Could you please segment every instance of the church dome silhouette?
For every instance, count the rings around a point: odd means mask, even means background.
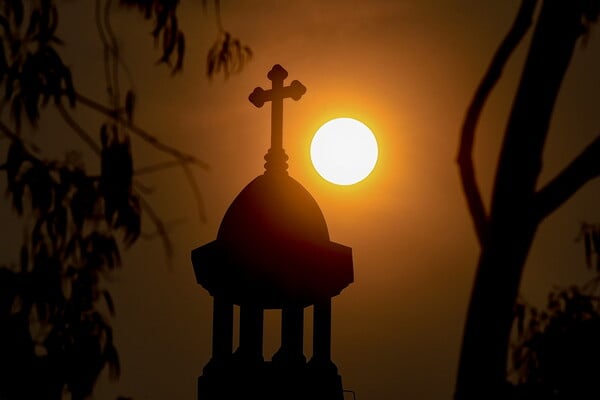
[[[330,240],[324,216],[315,200],[301,184],[286,174],[264,174],[254,179],[242,190],[229,207],[221,223],[217,238],[224,241],[232,243],[239,247],[251,246],[259,250],[272,251],[278,247],[300,242],[322,242]]]
[[[304,187],[284,171],[268,171],[250,182],[238,195],[230,205],[223,218],[215,241],[193,251],[194,264],[197,268],[196,278],[211,294],[222,295],[231,299],[236,304],[251,301],[261,304],[266,308],[281,308],[284,303],[299,302],[305,305],[313,304],[323,298],[333,297],[353,281],[351,248],[330,241],[327,226],[322,212],[316,201]]]

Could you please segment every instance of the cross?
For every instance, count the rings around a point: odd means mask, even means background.
[[[272,82],[272,89],[266,90],[258,87],[250,94],[249,99],[256,107],[262,107],[266,101],[271,101],[271,150],[278,151],[283,149],[282,144],[283,105],[283,98],[291,98],[297,101],[303,96],[306,91],[306,87],[297,80],[292,81],[289,86],[283,86],[283,81],[288,75],[287,71],[281,65],[277,64],[272,67],[267,76]]]

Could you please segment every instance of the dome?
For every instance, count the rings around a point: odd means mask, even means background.
[[[351,249],[330,241],[327,227],[323,214],[315,200],[303,186],[285,173],[267,173],[252,180],[236,197],[224,215],[215,241],[193,251],[193,258],[197,279],[212,295],[219,294],[231,298],[235,304],[251,301],[259,303],[266,308],[280,308],[285,302],[312,304],[319,299],[336,295],[353,280]]]
[[[278,173],[267,173],[256,178],[252,181],[239,193],[226,212],[219,229],[217,239],[231,244],[237,248],[249,247],[255,251],[271,251],[281,246],[286,246],[300,242],[312,242],[316,243],[329,241],[328,229],[323,215],[316,201],[302,185],[286,174]]]

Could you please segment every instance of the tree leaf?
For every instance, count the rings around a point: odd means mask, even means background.
[[[13,0],[11,1],[12,5],[12,9],[16,26],[19,27],[22,25],[24,13],[24,9],[23,5],[22,0]]]
[[[524,331],[525,306],[521,303],[517,303],[515,306],[515,317],[517,321],[517,331],[519,336],[522,336]]]
[[[179,32],[177,38],[177,57],[176,64],[173,70],[173,74],[174,74],[182,70],[183,66],[185,51],[185,38],[182,32]]]
[[[62,205],[60,206],[55,206],[53,223],[54,229],[55,234],[57,239],[61,239],[62,242],[66,238],[67,234],[67,226],[68,220],[67,209]]]
[[[24,273],[28,271],[29,267],[29,250],[26,245],[22,245],[21,247],[20,256],[20,260],[21,272]]]
[[[64,67],[63,70],[63,78],[65,85],[65,91],[71,107],[75,107],[76,103],[76,94],[73,83],[72,79],[72,75],[70,70],[68,67]]]
[[[21,141],[13,141],[10,145],[8,151],[6,161],[6,171],[8,187],[8,191],[11,192],[13,191],[15,186],[20,178],[20,173],[22,165],[24,161],[25,155],[25,151],[23,145]]]
[[[105,348],[104,353],[104,357],[109,368],[109,379],[113,381],[118,379],[121,373],[121,369],[120,362],[117,351],[111,340]]]
[[[23,177],[24,182],[29,189],[31,197],[31,203],[32,209],[36,210],[43,214],[49,210],[52,204],[53,198],[53,183],[46,168],[42,166],[37,166],[27,170]]]
[[[58,11],[55,5],[51,4],[49,7],[48,20],[48,34],[52,37],[58,26],[58,22],[59,16]]]
[[[32,11],[30,15],[29,22],[26,32],[26,36],[31,37],[39,30],[40,20],[40,13],[38,9]]]
[[[8,66],[4,45],[4,41],[0,40],[0,81],[1,83],[8,71]]]
[[[102,293],[107,306],[110,314],[111,316],[115,316],[115,309],[113,300],[111,295],[109,291],[107,290],[103,290]]]
[[[0,27],[2,27],[3,33],[0,37],[5,37],[8,42],[11,43],[13,42],[13,38],[12,33],[9,22],[4,15],[0,15]]]
[[[585,258],[587,268],[591,268],[591,257],[592,253],[591,240],[591,232],[587,229],[583,231]]]
[[[600,273],[600,227],[596,226],[595,226],[591,228],[592,246],[592,250],[595,254],[596,258],[596,271]]]
[[[13,94],[15,79],[13,74],[9,71],[7,75],[4,84],[5,88],[4,95],[4,101],[6,101],[10,100]]]
[[[125,111],[127,119],[130,124],[133,123],[133,118],[135,106],[135,94],[132,90],[128,90],[126,94],[125,99]]]

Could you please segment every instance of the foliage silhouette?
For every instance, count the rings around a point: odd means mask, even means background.
[[[107,102],[107,106],[78,92],[69,67],[62,61],[60,49],[65,45],[56,34],[59,22],[58,2],[51,0],[11,0],[0,3],[0,134],[8,139],[6,158],[0,165],[6,176],[6,193],[15,212],[23,221],[25,227],[19,262],[0,268],[0,399],[61,399],[66,392],[75,400],[90,397],[100,372],[107,367],[112,380],[118,378],[120,371],[118,353],[113,341],[111,321],[116,309],[105,279],[121,264],[120,250],[134,244],[142,234],[142,212],[149,217],[162,241],[168,257],[172,251],[166,225],[144,197],[143,185],[137,180],[132,157],[130,135],[136,135],[170,157],[172,161],[147,168],[139,173],[147,173],[175,166],[182,167],[201,209],[199,190],[189,166],[206,169],[207,165],[193,156],[167,145],[134,123],[136,96],[131,88],[122,92],[121,73],[131,74],[121,55],[111,24],[111,13],[116,6],[133,8],[155,23],[151,35],[160,45],[159,64],[166,64],[174,74],[182,70],[185,51],[185,37],[178,24],[177,13],[180,2],[172,0],[95,0],[96,29],[102,42]],[[71,129],[99,158],[100,174],[93,175],[86,171],[79,153],[65,148],[65,159],[46,159],[34,140],[30,127],[42,131],[44,112],[55,110]],[[237,72],[252,54],[249,48],[242,54],[228,43],[217,42],[210,52],[218,50],[219,56],[208,73],[209,78],[220,72]],[[72,111],[75,105],[93,110],[105,116],[97,136],[87,132],[77,121]],[[214,0],[220,35],[232,36],[220,24],[218,1]]]
[[[578,240],[583,240],[584,246],[586,265],[588,269],[594,269],[600,274],[600,224],[594,224],[584,223],[582,225],[580,234]]]
[[[584,399],[597,397],[597,377],[600,373],[600,344],[598,340],[600,333],[600,270],[596,264],[597,276],[584,285],[553,289],[549,294],[546,308],[541,310],[528,304],[520,298],[515,307],[516,340],[512,343],[511,360],[511,374],[516,381],[515,392],[517,398],[556,399]],[[583,224],[582,235],[585,243],[586,261],[588,268],[592,267],[591,259],[594,254],[597,259],[600,252],[600,225]]]
[[[481,250],[465,324],[455,395],[457,400],[506,398],[508,387],[506,381],[508,348],[514,308],[524,264],[539,224],[583,186],[600,174],[600,135],[544,187],[538,188],[538,179],[542,164],[542,156],[555,101],[578,39],[586,40],[590,28],[597,21],[600,11],[600,0],[543,0],[536,18],[536,0],[523,0],[512,27],[500,45],[468,108],[462,129],[457,160],[463,188]],[[521,77],[508,119],[497,168],[489,212],[483,202],[475,176],[472,154],[476,126],[485,102],[501,75],[503,68],[516,47],[523,38],[535,19],[535,27]]]

